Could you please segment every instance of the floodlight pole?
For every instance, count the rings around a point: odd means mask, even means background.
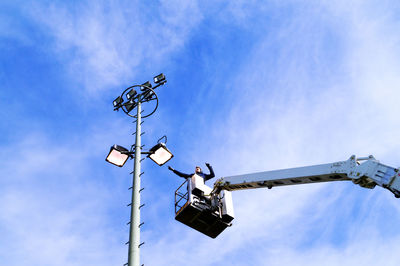
[[[134,155],[134,166],[132,186],[132,196],[130,205],[131,209],[129,227],[130,225],[129,234],[128,262],[124,265],[131,266],[140,266],[140,248],[144,243],[140,243],[140,228],[143,223],[140,223],[140,209],[144,206],[140,204],[141,179],[141,154],[151,154],[148,152],[142,152],[141,139],[141,120],[152,115],[157,110],[158,104],[158,98],[154,90],[167,82],[164,75],[162,73],[153,78],[156,84],[153,88],[149,81],[141,85],[133,85],[122,92],[121,96],[113,101],[114,111],[118,111],[120,109],[129,116],[136,119],[136,126],[134,152],[132,145],[131,151],[126,153],[130,156]],[[142,116],[142,112],[141,107],[142,103],[148,102],[155,100],[156,102],[154,109],[149,113]],[[129,112],[135,108],[137,108],[137,114],[132,116]],[[137,93],[134,88],[140,88],[141,92]],[[129,101],[124,103],[124,94]]]
[[[139,100],[137,104],[136,137],[135,146],[134,169],[132,187],[132,199],[131,203],[130,226],[129,242],[128,261],[128,266],[140,266],[140,201],[140,188],[141,182],[140,178],[141,164],[140,162],[141,158],[141,101]]]

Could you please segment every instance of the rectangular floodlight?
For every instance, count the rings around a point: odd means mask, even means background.
[[[129,157],[129,151],[125,148],[121,146],[114,144],[110,149],[110,151],[106,158],[106,161],[119,167],[122,167],[125,163]]]
[[[118,96],[113,102],[113,106],[116,107],[120,106],[123,102],[123,100],[121,96]]]
[[[126,108],[128,113],[132,111],[136,106],[136,104],[133,100],[132,98],[130,101],[124,104]]]
[[[144,83],[141,85],[141,90],[144,91],[149,90],[147,89],[152,88],[152,84],[148,81]]]
[[[149,100],[151,100],[153,97],[154,93],[152,91],[148,90],[143,94],[144,99]]]
[[[126,95],[127,99],[130,100],[131,98],[135,98],[134,97],[137,93],[135,89],[131,89]]]
[[[160,166],[164,165],[167,162],[173,157],[173,154],[169,151],[164,143],[158,143],[158,144],[151,148],[149,152],[151,153],[147,156]]]
[[[166,78],[164,74],[162,73],[154,77],[154,83],[158,84],[159,83],[166,83],[163,81],[166,81]]]

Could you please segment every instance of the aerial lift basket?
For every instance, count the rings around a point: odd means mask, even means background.
[[[175,192],[175,219],[188,226],[212,238],[215,238],[231,224],[229,223],[233,220],[233,216],[225,215],[220,207],[215,208],[211,206],[211,199],[204,193],[211,192],[211,187],[209,191],[204,191],[204,186],[202,193],[192,193],[195,191],[199,192],[199,188],[193,188],[193,183],[187,181],[191,179],[187,179]]]

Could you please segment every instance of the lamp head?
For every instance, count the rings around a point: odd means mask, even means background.
[[[162,73],[154,77],[154,83],[158,84],[160,83],[162,84],[166,82],[166,78],[164,74]]]
[[[135,89],[131,89],[126,95],[127,99],[129,100],[133,98],[134,98],[137,93]]]
[[[147,89],[152,88],[152,84],[148,81],[144,83],[141,85],[141,90],[144,91],[149,90]]]
[[[129,150],[121,146],[114,144],[110,149],[110,151],[106,158],[106,161],[119,167],[122,167],[125,163],[129,157]]]
[[[113,106],[116,108],[120,107],[123,102],[123,100],[121,96],[118,96],[113,102]]]
[[[164,165],[167,162],[173,157],[173,154],[169,151],[164,143],[159,143],[150,149],[148,157],[151,159],[160,166]]]
[[[124,104],[126,108],[128,113],[133,110],[136,106],[137,105],[135,101],[132,99],[130,101]]]
[[[154,94],[153,91],[148,90],[142,95],[144,95],[144,99],[148,100],[148,101],[153,99]]]

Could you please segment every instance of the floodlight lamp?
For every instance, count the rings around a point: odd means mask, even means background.
[[[151,100],[154,94],[152,91],[148,90],[149,91],[145,92],[143,98],[147,100]]]
[[[113,102],[113,106],[115,107],[119,107],[123,102],[123,100],[121,96],[118,96]]]
[[[164,74],[162,73],[154,77],[154,83],[158,84],[160,83],[162,84],[166,82],[166,78]]]
[[[134,98],[134,97],[137,93],[135,89],[131,89],[126,95],[127,99],[129,100],[133,98]]]
[[[122,167],[125,163],[129,157],[129,150],[121,146],[114,144],[110,149],[110,151],[106,158],[106,161],[119,167]]]
[[[150,88],[151,89],[152,88],[152,84],[148,81],[144,83],[141,85],[141,90],[144,91],[148,90]]]
[[[133,110],[136,106],[136,102],[132,101],[134,100],[132,98],[129,102],[125,103],[125,107],[126,107],[128,113]]]
[[[167,162],[173,157],[173,154],[169,151],[164,143],[159,143],[150,149],[148,157],[151,159],[160,166],[164,165]]]

